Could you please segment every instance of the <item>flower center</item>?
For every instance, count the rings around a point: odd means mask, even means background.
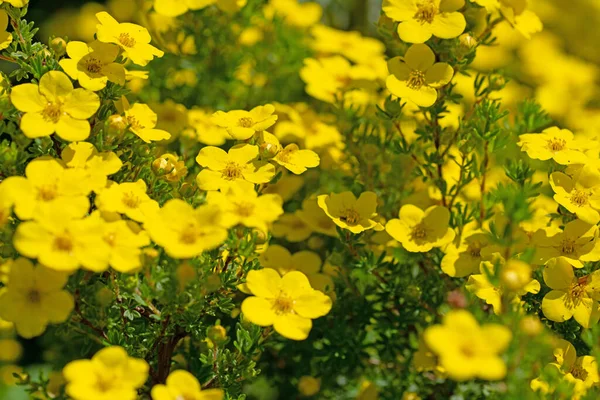
[[[136,45],[136,40],[133,38],[127,33],[121,33],[118,37],[119,42],[124,46],[126,47],[130,47],[130,48]]]
[[[425,75],[422,71],[416,70],[412,70],[409,77],[407,84],[407,86],[411,89],[415,90],[419,90],[425,83]]]
[[[247,128],[251,127],[253,125],[253,121],[252,118],[248,117],[243,117],[238,120],[239,126]]]
[[[276,314],[280,315],[283,314],[287,314],[293,311],[293,309],[294,301],[290,298],[286,296],[282,295],[279,295],[273,302],[273,308]]]
[[[560,151],[566,148],[566,140],[557,138],[552,138],[547,141],[547,148],[552,151]]]
[[[588,376],[588,372],[583,368],[579,365],[574,365],[570,372],[573,377],[580,380],[584,381],[586,380]]]
[[[38,304],[41,302],[41,293],[37,290],[33,289],[30,291],[29,292],[27,297],[31,303]]]
[[[570,254],[574,252],[575,250],[575,241],[571,239],[567,238],[566,238],[564,239],[563,239],[560,245],[560,248],[563,254]]]
[[[570,201],[574,204],[580,207],[581,207],[587,204],[589,196],[589,192],[582,190],[578,190],[576,189],[571,192]]]
[[[70,252],[73,248],[73,243],[71,237],[65,234],[57,236],[54,240],[54,248],[59,251],[66,252]]]
[[[462,354],[463,355],[468,358],[472,358],[475,354],[475,352],[471,346],[467,343],[466,343],[461,346],[460,347],[460,351]]]
[[[198,230],[197,230],[195,225],[191,224],[189,224],[181,231],[180,238],[180,242],[190,245],[195,243],[198,237]]]
[[[240,216],[245,217],[249,217],[253,214],[255,206],[251,203],[247,202],[236,203],[236,213]]]
[[[438,9],[435,4],[433,0],[425,0],[417,5],[418,9],[416,13],[413,18],[422,24],[428,23],[431,24],[434,20],[435,17],[438,12]]]
[[[104,241],[110,245],[112,247],[114,247],[116,242],[116,238],[115,234],[111,232],[103,237]]]
[[[228,162],[225,167],[221,172],[222,174],[222,178],[229,180],[235,180],[241,178],[242,178],[242,169],[238,163],[234,162]]]
[[[133,116],[127,116],[126,118],[129,125],[130,125],[131,129],[139,130],[143,130],[145,127]]]
[[[97,59],[94,58],[90,58],[86,61],[85,68],[89,73],[97,74],[101,72],[102,68],[102,63]]]
[[[587,280],[588,280],[586,275],[573,282],[570,286],[568,292],[568,297],[567,295],[565,301],[568,307],[571,308],[577,306],[585,296],[586,292]]]
[[[416,225],[413,229],[411,233],[411,239],[414,240],[421,240],[426,238],[427,236],[427,230],[423,223]]]
[[[62,112],[62,108],[60,103],[52,103],[48,102],[46,106],[42,112],[42,116],[45,121],[49,122],[56,123],[59,121],[60,117],[63,113]]]
[[[277,155],[277,159],[282,162],[289,162],[292,155],[295,151],[296,150],[293,145],[288,147],[290,148],[286,148],[280,151]]]
[[[481,255],[481,251],[482,247],[480,243],[478,242],[473,242],[468,245],[467,251],[471,256],[475,258],[479,258]]]
[[[351,208],[349,208],[344,211],[340,217],[340,220],[348,224],[349,225],[353,225],[357,224],[360,219],[360,214],[355,210]]]
[[[141,201],[141,200],[137,195],[132,192],[125,192],[122,198],[122,202],[126,207],[131,208],[136,208],[140,205]]]
[[[45,201],[50,201],[56,198],[58,193],[56,192],[58,192],[57,188],[55,184],[46,184],[39,187],[38,190],[37,198],[40,200]]]

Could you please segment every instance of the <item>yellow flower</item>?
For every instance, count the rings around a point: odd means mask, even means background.
[[[277,238],[283,237],[290,242],[302,242],[308,239],[313,231],[311,227],[298,215],[299,211],[295,211],[297,212],[292,214],[287,213],[282,215],[278,220],[274,222],[272,229],[272,235]],[[333,227],[334,223],[330,223]]]
[[[106,212],[114,212],[123,214],[132,219],[139,222],[144,222],[146,218],[156,212],[159,208],[158,203],[150,198],[146,193],[147,189],[146,183],[140,179],[136,182],[125,182],[120,184],[111,181],[105,189],[99,193],[96,198],[95,203],[99,210]]]
[[[67,53],[70,58],[64,58],[59,62],[64,71],[74,80],[78,80],[81,86],[92,91],[99,91],[106,87],[109,80],[122,86],[125,84],[125,69],[122,64],[114,62],[119,53],[119,47],[115,45],[95,41],[88,44],[77,41],[70,41],[67,46]]]
[[[586,329],[599,321],[600,315],[600,308],[597,301],[600,295],[600,271],[596,271],[588,275],[579,278],[575,277],[572,266],[564,259],[559,258],[548,262],[543,272],[544,280],[547,286],[552,290],[544,297],[541,307],[544,314],[548,319],[557,322],[563,322],[573,318]]]
[[[510,342],[512,335],[509,329],[504,326],[496,324],[488,324],[481,326],[469,312],[462,310],[453,310],[444,316],[443,323],[427,328],[424,333],[425,344],[439,357],[439,364],[446,370],[447,376],[456,381],[463,381],[475,378],[486,380],[500,380],[506,376],[506,366],[499,354],[504,351]]]
[[[475,231],[470,234],[463,232],[462,243],[458,248],[454,244],[450,244],[444,249],[445,255],[441,262],[441,270],[452,277],[464,277],[479,271],[482,260],[483,262],[482,251],[490,242],[490,238],[488,234],[479,231]]]
[[[61,208],[74,215],[81,215],[87,211],[90,204],[87,196],[89,191],[85,184],[85,174],[79,171],[64,168],[57,160],[49,158],[38,158],[27,164],[25,171],[26,177],[14,176],[9,177],[0,183],[6,196],[14,202],[14,212],[21,220],[29,220],[46,211]]]
[[[597,227],[580,220],[575,220],[566,224],[563,231],[548,238],[544,230],[538,230],[533,236],[532,240],[536,247],[536,256],[534,260],[536,264],[544,264],[548,261],[555,258],[563,258],[568,261],[576,268],[582,268],[585,256],[592,253],[596,240]]]
[[[223,213],[222,220],[223,226],[230,227],[240,224],[247,227],[256,228],[265,233],[268,232],[270,226],[283,213],[281,196],[274,194],[265,194],[260,196],[253,190],[252,185],[246,182],[242,182],[236,185],[232,185],[225,193],[221,192],[209,192],[206,197],[208,204],[218,205]]]
[[[401,207],[399,214],[400,219],[391,219],[386,225],[386,231],[405,248],[408,252],[427,252],[436,247],[441,247],[451,242],[455,238],[455,233],[449,226],[450,213],[445,207],[435,206],[430,207],[424,211],[414,205],[408,204]]]
[[[591,145],[582,140],[575,139],[573,133],[566,129],[560,129],[556,127],[546,129],[541,133],[531,133],[520,135],[518,144],[521,148],[521,150],[526,152],[531,159],[546,160],[552,159],[559,164],[565,165],[586,163],[587,157],[584,151],[588,149]]]
[[[171,138],[171,134],[169,132],[159,129],[155,129],[158,119],[157,114],[146,104],[137,103],[130,107],[126,102],[124,113],[129,129],[146,143],[154,141],[166,140]]]
[[[170,17],[175,17],[183,14],[191,10],[196,10],[201,9],[213,3],[215,0],[154,0],[154,8],[156,12],[162,15]]]
[[[397,31],[399,36],[404,42],[413,43],[423,43],[430,39],[432,35],[442,39],[449,39],[457,37],[463,32],[466,26],[466,21],[463,15],[457,11],[464,6],[464,0],[386,0],[383,5],[383,10],[390,19],[400,22]]]
[[[355,196],[351,191],[346,191],[338,194],[334,193],[330,195],[322,195],[318,196],[317,201],[319,206],[334,223],[341,228],[350,230],[352,233],[357,234],[370,229],[382,230],[381,224],[372,219],[377,215],[376,211],[377,205],[377,195],[373,192],[363,192],[357,200]]]
[[[290,144],[279,151],[273,159],[277,163],[295,174],[301,174],[309,168],[317,167],[319,165],[320,159],[318,155],[311,150],[304,149],[300,150],[296,144]]]
[[[248,273],[246,284],[253,296],[246,298],[241,305],[241,309],[246,319],[259,326],[273,326],[276,332],[289,339],[296,340],[303,340],[307,338],[312,326],[312,319],[316,319],[329,313],[332,303],[330,298],[319,291],[312,289],[306,276],[300,272],[296,271],[289,272],[282,277],[275,270],[269,268],[261,270],[253,270]]]
[[[66,321],[74,307],[74,298],[66,291],[61,289],[67,284],[68,275],[40,266],[35,267],[30,261],[24,258],[20,258],[14,261],[10,271],[9,282],[6,290],[0,292],[0,317],[14,323],[17,333],[22,337],[31,338],[42,334],[49,323],[57,324]]]
[[[12,34],[6,31],[9,21],[8,15],[5,10],[0,10],[0,50],[6,49],[12,42],[13,39]]]
[[[300,376],[298,383],[298,391],[304,396],[308,397],[316,395],[320,391],[321,381],[320,379],[310,376]]]
[[[219,146],[224,144],[226,140],[231,138],[226,129],[223,128],[216,125],[212,119],[212,114],[210,114],[206,111],[200,109],[194,108],[188,112],[188,124],[193,130],[192,136],[201,143],[212,146]]]
[[[438,94],[436,89],[446,85],[450,82],[455,72],[449,64],[440,62],[435,63],[435,55],[431,49],[425,44],[414,44],[406,52],[404,59],[397,57],[393,58],[388,61],[388,69],[391,74],[386,81],[386,85],[388,89],[393,95],[410,101],[421,107],[430,107],[436,102]]]
[[[63,139],[69,141],[85,140],[90,135],[90,124],[88,120],[98,109],[100,104],[98,96],[94,93],[85,89],[74,89],[70,80],[64,73],[57,71],[50,71],[42,76],[38,85],[30,83],[18,85],[13,88],[10,96],[13,104],[18,110],[25,113],[20,121],[20,128],[27,137],[32,138],[48,136],[55,132]]]
[[[307,198],[302,203],[302,209],[297,211],[298,217],[308,225],[313,231],[333,237],[337,237],[336,225],[326,212],[320,207],[316,198]]]
[[[277,115],[273,115],[275,108],[270,103],[263,106],[258,106],[249,111],[239,110],[235,110],[227,112],[218,111],[213,114],[213,122],[217,125],[227,130],[230,136],[237,140],[245,140],[251,138],[254,134],[265,130],[277,122]]]
[[[184,370],[176,370],[167,377],[165,385],[161,384],[157,384],[152,388],[151,395],[153,400],[179,400],[183,399],[196,400],[220,400],[224,398],[224,392],[220,389],[210,389],[202,390],[198,380],[190,373]]]
[[[129,357],[125,350],[118,346],[110,346],[99,351],[89,360],[79,360],[73,361],[66,365],[63,370],[64,377],[67,382],[66,389],[66,394],[74,400],[110,399],[129,400],[134,400],[138,398],[137,389],[143,386],[148,377],[149,365],[142,359]]]
[[[85,178],[82,179],[82,183],[86,186],[88,191],[93,191],[98,193],[106,187],[107,183],[107,177],[119,171],[123,164],[117,155],[113,152],[98,152],[94,145],[88,142],[78,142],[69,144],[62,152],[60,157],[67,167],[84,174]]]
[[[37,216],[37,221],[27,221],[19,224],[13,238],[14,247],[19,253],[29,258],[35,258],[42,264],[50,268],[61,271],[73,271],[81,266],[92,271],[101,271],[106,269],[109,247],[102,239],[103,225],[99,219],[90,217],[81,219],[88,210],[84,210],[78,215],[74,215],[72,210],[68,210],[61,208],[55,208]]]
[[[306,2],[300,3],[296,0],[270,0],[268,4],[264,7],[264,15],[271,20],[274,15],[280,16],[285,22],[287,24],[298,27],[308,27],[318,22],[321,18],[323,11],[321,5],[315,2]]]
[[[23,349],[21,345],[18,341],[11,339],[0,339],[0,363],[11,363],[17,361],[21,357]],[[0,299],[1,302],[1,296]]]
[[[257,162],[259,151],[257,146],[246,144],[240,144],[233,147],[227,152],[217,147],[209,146],[202,148],[196,158],[198,164],[205,168],[197,175],[196,181],[200,189],[205,190],[226,190],[233,184],[240,182],[249,182],[257,184],[269,182],[275,176],[275,169],[273,165],[263,162]]]
[[[0,5],[4,3],[7,3],[14,7],[21,8],[19,7],[23,7],[29,3],[29,0],[0,0]]]
[[[531,268],[526,264],[518,260],[509,260],[505,265],[502,259],[501,273],[509,269],[513,269],[524,266],[529,273],[524,286],[515,290],[511,290],[503,281],[499,285],[495,285],[490,282],[489,277],[494,277],[495,266],[493,262],[486,261],[481,264],[481,274],[471,275],[466,285],[466,289],[473,293],[488,304],[492,306],[495,314],[499,314],[505,311],[503,308],[503,298],[509,303],[518,303],[521,296],[530,293],[539,293],[540,289],[540,283],[536,280],[531,278]]]
[[[176,258],[192,258],[207,250],[217,247],[227,239],[227,231],[222,225],[219,207],[212,205],[204,205],[195,209],[181,199],[173,199],[166,202],[164,206],[156,213],[145,220],[144,227],[153,241],[165,249],[170,256]]]
[[[132,272],[141,267],[141,256],[142,252],[141,248],[150,244],[150,240],[148,234],[142,230],[133,221],[117,220],[112,222],[107,222],[103,224],[103,232],[102,237],[105,243],[107,243],[109,249],[107,262],[111,267],[120,272]]]
[[[95,15],[100,23],[97,26],[97,31],[96,35],[98,40],[105,43],[115,43],[124,51],[124,55],[136,65],[144,66],[155,57],[161,57],[165,54],[160,50],[149,44],[152,39],[146,28],[130,23],[120,23],[106,12],[100,12]]]
[[[571,212],[577,215],[577,218],[589,224],[597,224],[600,220],[600,191],[600,175],[597,169],[589,166],[584,166],[578,175],[576,180],[561,172],[555,172],[550,175],[550,184],[555,193],[554,200]]]

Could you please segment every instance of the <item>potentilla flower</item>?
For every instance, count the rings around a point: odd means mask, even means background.
[[[111,181],[105,189],[99,193],[96,198],[95,203],[99,210],[106,212],[114,212],[125,215],[130,218],[138,222],[144,222],[147,217],[155,213],[159,208],[158,203],[150,198],[147,193],[147,187],[146,182],[140,179],[135,182],[125,182],[120,184]]]
[[[110,222],[104,222],[103,227],[102,238],[108,246],[109,251],[106,268],[109,265],[116,270],[123,273],[134,272],[142,266],[141,260],[142,248],[150,244],[150,240],[148,234],[132,221],[117,220]],[[98,219],[101,216],[97,215]]]
[[[70,58],[64,58],[59,62],[64,71],[73,79],[78,81],[81,86],[89,90],[98,91],[106,87],[109,80],[122,86],[125,84],[125,70],[124,65],[114,62],[120,51],[118,46],[111,44],[94,41],[88,44],[83,42],[76,41],[72,41],[67,44],[66,52]]]
[[[131,107],[124,98],[124,113],[126,122],[129,130],[142,139],[144,142],[149,143],[155,141],[166,140],[171,138],[171,134],[164,130],[155,128],[158,121],[158,116],[147,104],[136,103]]]
[[[157,13],[169,17],[175,17],[186,13],[191,10],[198,10],[203,8],[213,3],[213,1],[209,0],[154,0],[154,8]]]
[[[237,140],[245,140],[251,138],[254,134],[265,130],[277,122],[277,115],[273,114],[275,110],[274,105],[268,104],[263,106],[258,106],[249,111],[241,110],[235,110],[227,112],[219,111],[215,112],[212,117],[213,121],[216,125],[226,129],[230,136]]]
[[[222,215],[219,207],[215,205],[204,205],[195,209],[184,201],[179,199],[173,199],[166,202],[160,210],[145,220],[144,227],[154,242],[164,248],[171,257],[178,258],[192,258],[223,243],[227,237],[227,231],[222,222]]]
[[[67,395],[74,400],[108,399],[133,400],[138,398],[137,390],[143,386],[148,377],[149,365],[142,359],[129,357],[127,353],[121,346],[110,346],[99,351],[89,360],[80,360],[72,361],[63,368],[63,376],[67,382],[66,389]]]
[[[316,319],[329,313],[332,303],[330,298],[321,292],[311,288],[308,278],[302,273],[298,271],[289,272],[282,277],[273,269],[251,270],[247,275],[246,286],[253,296],[246,298],[243,302],[241,308],[245,318],[256,325],[263,326],[273,326],[276,332],[289,339],[296,340],[303,340],[307,338],[312,326],[312,319]]]
[[[269,182],[275,176],[275,169],[272,164],[265,162],[259,162],[257,159],[259,152],[258,146],[246,144],[234,145],[227,153],[218,147],[210,146],[202,148],[196,158],[197,163],[204,168],[197,176],[196,181],[200,189],[205,190],[226,190],[233,184],[240,182],[248,182],[256,184]]]
[[[12,42],[13,39],[12,34],[6,31],[8,26],[9,20],[8,15],[5,10],[0,10],[0,50],[6,49]]]
[[[571,212],[577,215],[580,220],[590,224],[597,224],[600,220],[600,181],[600,174],[596,168],[591,166],[583,166],[577,175],[577,180],[561,172],[555,172],[550,175],[550,184],[555,193],[554,200]]]
[[[489,234],[478,231],[468,233],[463,231],[462,242],[458,247],[451,243],[444,249],[445,255],[441,262],[441,270],[452,277],[463,277],[474,273],[478,273],[480,269],[480,265],[483,260],[482,251],[491,243],[491,238]]]
[[[309,168],[313,168],[318,166],[320,162],[320,158],[314,151],[306,149],[299,149],[298,145],[294,144],[289,144],[275,155],[272,159],[274,161],[278,164],[284,167],[295,174],[301,174]]]
[[[74,89],[72,83],[65,73],[57,71],[49,71],[40,78],[39,85],[29,83],[18,85],[12,88],[10,98],[15,108],[25,113],[21,119],[20,128],[27,137],[34,138],[48,136],[55,132],[63,139],[69,141],[77,141],[84,140],[90,135],[90,124],[88,120],[98,109],[100,104],[98,96],[94,93],[85,89]]]
[[[383,10],[390,19],[400,22],[397,31],[399,36],[404,42],[413,43],[424,43],[433,36],[443,39],[449,39],[457,37],[465,30],[466,24],[465,17],[458,10],[464,6],[464,0],[385,0],[383,6]]]
[[[595,271],[587,276],[575,277],[572,265],[563,258],[556,258],[546,264],[543,273],[545,283],[552,290],[544,296],[541,307],[544,314],[548,319],[557,322],[564,322],[574,317],[577,322],[586,329],[593,324],[597,323],[600,317],[600,307],[597,301],[600,297],[600,271]]]
[[[449,64],[441,62],[435,63],[435,55],[431,49],[425,44],[414,44],[406,52],[404,58],[398,57],[393,58],[388,61],[388,69],[391,75],[387,77],[386,84],[387,88],[393,95],[410,101],[421,107],[430,107],[436,102],[438,94],[436,89],[444,86],[450,82],[454,74],[454,70]]]
[[[439,206],[433,206],[424,211],[414,205],[408,204],[401,207],[399,214],[400,219],[391,219],[386,225],[386,231],[396,240],[409,252],[429,252],[432,248],[443,246],[451,242],[455,236],[455,232],[449,226],[450,213],[447,208]]]
[[[70,144],[62,150],[61,158],[66,166],[84,174],[85,178],[81,182],[87,189],[98,193],[106,187],[108,180],[108,176],[114,174],[120,170],[123,164],[117,155],[113,152],[98,152],[94,145],[88,142],[78,142]]]
[[[130,23],[120,23],[106,12],[100,12],[95,15],[100,23],[97,26],[97,38],[100,42],[117,44],[123,51],[125,56],[137,65],[144,66],[155,57],[162,57],[165,53],[150,44],[151,37],[147,29],[138,25]]]
[[[0,317],[8,321],[13,322],[17,332],[22,337],[31,338],[42,334],[49,323],[57,324],[66,321],[74,307],[74,300],[71,294],[63,290],[68,278],[68,274],[51,270],[42,266],[35,267],[30,261],[23,257],[13,261],[10,271],[8,285],[0,294]]]
[[[317,198],[307,198],[302,203],[302,209],[297,211],[296,215],[314,231],[332,237],[337,237],[336,224],[323,209],[319,206]]]
[[[152,400],[220,400],[224,398],[224,393],[222,389],[206,389],[202,390],[201,386],[196,378],[190,372],[183,370],[177,370],[170,373],[166,380],[165,384],[158,384],[153,387],[151,392]]]
[[[377,215],[376,211],[377,205],[377,195],[373,192],[363,192],[357,199],[352,192],[347,191],[338,194],[333,192],[331,195],[322,195],[318,196],[317,201],[319,206],[334,223],[341,228],[350,230],[354,235],[370,229],[383,230],[382,225],[372,219]]]
[[[521,148],[521,150],[526,152],[531,159],[546,160],[552,159],[559,164],[564,165],[585,163],[587,157],[584,151],[590,148],[592,143],[581,140],[575,138],[572,132],[566,129],[560,129],[556,127],[546,129],[541,133],[531,133],[520,135],[518,144]]]
[[[508,346],[512,337],[510,330],[504,326],[496,324],[488,324],[480,326],[471,313],[464,310],[452,310],[445,315],[442,324],[429,327],[424,331],[424,339],[427,346],[432,352],[438,356],[439,363],[445,370],[448,377],[457,381],[464,381],[475,378],[487,380],[500,380],[506,376],[506,365],[500,355]]]
[[[548,237],[545,231],[541,229],[537,231],[533,234],[532,241],[536,248],[534,263],[541,265],[554,258],[563,258],[572,264],[575,268],[582,268],[585,256],[591,256],[593,252],[596,240],[596,234],[598,229],[595,225],[589,224],[581,220],[577,219],[566,224],[563,231],[552,236]]]

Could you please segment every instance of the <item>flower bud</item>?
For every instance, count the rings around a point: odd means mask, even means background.
[[[50,47],[58,57],[62,56],[66,53],[66,49],[67,45],[66,41],[60,37],[55,37],[50,43]]]
[[[156,159],[152,163],[152,169],[154,173],[158,176],[162,176],[170,173],[176,168],[176,164],[179,159],[174,155],[168,153],[162,155]]]
[[[298,389],[302,396],[308,397],[313,396],[319,392],[321,383],[320,379],[315,378],[311,376],[302,376],[299,380],[298,385]]]
[[[112,302],[114,299],[114,295],[112,291],[108,288],[106,287],[102,287],[97,291],[95,295],[96,299],[100,306],[104,307],[108,307]]]
[[[467,33],[463,34],[459,36],[459,41],[461,48],[467,52],[468,52],[477,46],[478,43],[476,39],[471,35]]]
[[[539,335],[543,331],[544,327],[538,318],[533,316],[525,316],[520,322],[520,328],[522,332],[531,337]]]
[[[208,293],[211,293],[216,291],[221,288],[222,285],[221,280],[218,274],[213,273],[207,277],[205,284],[205,288]]]
[[[513,291],[517,291],[525,287],[531,280],[531,267],[527,264],[518,260],[509,260],[502,268],[500,275],[501,282],[505,288]]]
[[[208,338],[212,340],[213,342],[217,344],[221,344],[225,342],[227,338],[227,334],[226,330],[223,326],[219,325],[215,325],[208,328],[207,333]]]
[[[192,266],[188,262],[184,262],[178,266],[176,272],[177,279],[179,284],[179,290],[183,290],[187,285],[187,284],[192,282],[197,277],[196,272]]]
[[[114,115],[108,116],[107,123],[107,132],[109,136],[118,136],[122,134],[127,128],[127,122],[126,118],[120,115]]]

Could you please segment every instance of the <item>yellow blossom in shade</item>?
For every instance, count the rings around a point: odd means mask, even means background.
[[[479,271],[481,262],[483,261],[482,250],[490,244],[490,235],[479,231],[475,231],[470,234],[463,233],[462,244],[458,247],[453,244],[449,244],[444,250],[445,254],[441,262],[441,270],[452,277],[464,277]]]
[[[598,322],[600,315],[600,308],[597,301],[600,296],[600,271],[595,271],[588,275],[576,278],[572,267],[566,259],[559,258],[548,262],[545,267],[543,273],[545,283],[552,290],[546,294],[542,302],[541,308],[545,316],[549,319],[556,322],[563,322],[573,318],[586,329]]]
[[[265,193],[279,194],[284,202],[291,200],[299,191],[304,185],[304,178],[296,175],[290,174],[283,174],[281,178],[275,183],[271,183],[262,191]]]
[[[143,222],[150,215],[156,212],[159,208],[158,203],[150,198],[147,193],[147,184],[140,179],[136,182],[125,182],[120,184],[111,181],[105,189],[99,193],[96,198],[95,203],[99,210],[106,212],[115,212],[123,214],[132,219],[139,222]]]
[[[17,333],[22,337],[31,338],[42,334],[49,323],[57,324],[66,321],[74,306],[74,298],[63,288],[67,282],[68,275],[40,266],[35,267],[30,261],[24,258],[20,258],[14,261],[10,273],[9,282],[6,290],[0,292],[0,317],[14,323]]]
[[[275,14],[282,18],[286,24],[302,28],[311,26],[318,22],[323,14],[323,10],[320,4],[315,2],[306,2],[300,3],[296,0],[270,0],[263,10],[266,18],[271,19]]]
[[[283,237],[290,242],[301,242],[306,240],[310,237],[313,230],[303,219],[299,217],[298,212],[292,214],[288,213],[282,215],[278,220],[273,223],[272,231],[271,232],[274,237],[279,238]]]
[[[502,259],[500,270],[503,272],[508,269],[516,269],[514,265],[523,266],[529,272],[529,276],[525,276],[525,286],[516,290],[510,290],[502,281],[496,285],[490,282],[490,277],[494,277],[495,266],[493,262],[486,261],[481,264],[481,274],[471,275],[466,285],[466,289],[473,293],[488,304],[492,306],[495,314],[499,314],[505,311],[503,307],[503,298],[507,303],[519,303],[520,297],[528,293],[538,294],[541,287],[539,282],[535,279],[531,279],[531,268],[526,264],[518,260],[510,260],[505,263]]]
[[[241,305],[242,312],[247,320],[259,326],[273,326],[276,332],[289,339],[296,340],[303,340],[307,338],[312,326],[312,320],[326,315],[330,311],[332,303],[330,298],[321,292],[311,288],[308,278],[299,271],[292,271],[281,277],[275,270],[268,268],[267,269],[250,271],[247,276],[246,285],[253,296],[246,298]]]
[[[12,34],[6,31],[9,21],[8,15],[5,10],[0,10],[0,50],[6,49],[12,42],[13,39]]]
[[[175,370],[167,378],[165,384],[158,384],[153,387],[151,392],[152,400],[179,400],[183,399],[188,400],[220,400],[224,398],[224,392],[220,389],[208,389],[202,390],[198,380],[190,373],[184,370]]]
[[[27,137],[32,138],[47,136],[55,133],[65,140],[70,141],[86,140],[90,133],[90,124],[88,120],[98,109],[100,104],[99,98],[95,93],[81,88],[75,89],[66,74],[58,71],[50,71],[42,76],[38,85],[30,83],[23,84],[13,87],[10,97],[15,108],[25,113],[21,119],[20,128]]]
[[[112,222],[106,222],[103,226],[103,231],[102,238],[108,245],[109,250],[107,263],[117,271],[126,273],[135,271],[141,267],[141,256],[142,252],[141,248],[150,244],[149,235],[132,221],[117,220]]]
[[[488,324],[480,326],[473,316],[469,312],[462,310],[453,310],[444,316],[442,324],[429,327],[424,331],[424,338],[426,345],[439,357],[439,364],[446,370],[447,376],[456,381],[463,381],[475,378],[487,380],[499,380],[504,378],[506,374],[506,366],[500,355],[508,346],[512,337],[510,330],[504,326],[496,324]]]
[[[302,203],[302,209],[297,211],[298,217],[308,225],[313,231],[333,237],[337,237],[336,225],[334,222],[319,205],[317,198],[307,198]]]
[[[575,220],[566,224],[563,231],[552,236],[548,237],[545,231],[541,229],[535,232],[532,238],[532,242],[535,246],[536,250],[534,261],[535,264],[543,265],[548,261],[555,258],[563,258],[572,264],[575,268],[582,268],[585,256],[592,253],[596,241],[597,227],[580,220]]]
[[[381,224],[372,219],[377,215],[376,211],[377,205],[377,195],[373,192],[362,192],[358,200],[352,192],[348,191],[337,194],[333,193],[330,195],[322,195],[318,196],[317,201],[320,208],[332,219],[335,224],[341,228],[349,230],[355,234],[371,229],[382,230]]]
[[[240,224],[247,227],[256,228],[265,233],[267,232],[274,221],[283,213],[281,196],[274,194],[270,194],[258,195],[254,190],[251,184],[244,182],[233,185],[225,192],[209,192],[207,195],[207,204],[218,205],[222,212],[222,224],[227,227],[231,227]]]
[[[235,110],[227,112],[218,111],[213,114],[213,121],[216,125],[226,129],[230,136],[237,140],[245,140],[251,138],[254,134],[265,130],[277,122],[277,115],[273,114],[275,110],[274,106],[270,104],[262,106],[258,106],[249,111],[239,110]]]
[[[29,3],[29,0],[0,0],[0,5],[4,3],[7,3],[14,7],[21,8],[19,7],[23,7]]]
[[[531,159],[546,160],[552,159],[559,164],[564,165],[584,163],[587,159],[585,152],[591,145],[583,140],[575,139],[573,133],[566,129],[560,129],[557,126],[546,129],[541,133],[531,133],[520,135],[518,144],[521,148]]]
[[[78,80],[80,85],[84,88],[94,91],[98,91],[106,87],[109,80],[122,86],[125,84],[125,69],[122,64],[114,62],[119,53],[119,47],[113,44],[104,43],[96,41],[87,44],[83,42],[75,41],[70,41],[67,46],[67,55],[71,58],[64,58],[59,62],[64,71],[74,80]]]
[[[360,383],[359,391],[357,395],[356,400],[379,400],[379,392],[378,388],[376,384],[367,380],[365,380]]]
[[[201,143],[212,146],[219,146],[225,143],[227,139],[231,138],[226,129],[215,124],[212,119],[212,115],[205,111],[197,108],[189,110],[188,114],[188,124],[194,132],[187,134],[193,137]]]
[[[282,275],[292,271],[298,271],[302,272],[306,275],[314,274],[319,272],[322,261],[318,254],[311,251],[303,250],[292,254],[284,247],[280,245],[271,245],[259,256],[259,260],[263,268],[271,268],[276,270]]]
[[[386,225],[386,231],[396,240],[409,252],[427,252],[436,247],[441,247],[451,242],[455,238],[455,233],[449,226],[450,213],[445,207],[437,206],[430,207],[424,211],[414,205],[408,204],[401,207],[399,214],[400,219],[391,219]]]
[[[138,398],[137,389],[143,386],[148,377],[149,365],[142,359],[129,357],[126,351],[118,346],[110,346],[99,351],[89,360],[75,360],[66,365],[63,370],[63,376],[67,382],[66,389],[66,394],[74,400],[102,400],[107,399],[134,400]]]
[[[207,250],[217,247],[227,239],[227,230],[222,226],[220,209],[213,205],[204,205],[195,209],[181,199],[173,199],[166,202],[160,210],[145,221],[144,227],[154,242],[164,248],[171,257],[178,258],[192,258]]]
[[[149,143],[153,141],[166,140],[171,138],[171,134],[165,130],[155,129],[158,119],[157,114],[146,104],[137,103],[130,107],[127,107],[124,111],[128,126],[130,130],[144,141],[144,142]]]
[[[321,381],[320,379],[310,376],[303,376],[299,378],[298,385],[298,391],[304,396],[310,397],[316,395],[320,391]]]
[[[213,0],[154,0],[154,8],[157,13],[169,17],[175,17],[184,14],[190,10],[197,10],[205,7],[213,3]]]
[[[464,6],[464,0],[385,0],[383,6],[383,10],[388,17],[394,21],[400,22],[397,31],[399,36],[404,42],[413,43],[424,43],[433,36],[443,39],[449,39],[457,37],[464,32],[466,25],[465,17],[458,10]]]
[[[100,23],[97,26],[97,38],[100,42],[117,44],[123,51],[125,56],[137,65],[144,66],[155,57],[161,57],[165,54],[160,50],[149,44],[152,39],[147,29],[138,25],[130,23],[120,23],[106,12],[100,12],[95,15]]]
[[[106,187],[108,181],[107,177],[119,171],[123,164],[117,155],[113,152],[98,152],[94,145],[88,142],[76,142],[68,145],[61,153],[61,157],[66,166],[84,174],[83,182],[88,190],[98,193]]]
[[[91,217],[80,219],[87,210],[83,210],[80,215],[73,215],[73,211],[55,208],[39,215],[35,221],[29,221],[19,224],[13,238],[13,245],[20,254],[30,258],[38,259],[40,263],[50,268],[61,271],[74,271],[80,266],[93,271],[103,271],[106,267],[109,249],[107,244],[102,240],[103,228],[102,221]]]
[[[49,158],[38,158],[28,163],[25,172],[25,177],[15,176],[9,177],[0,183],[6,196],[14,202],[14,212],[21,220],[28,220],[34,218],[40,213],[57,208],[61,208],[74,215],[83,215],[88,209],[90,204],[87,196],[89,192],[84,180],[86,176],[83,172],[64,168],[57,160]]]
[[[388,69],[391,75],[387,78],[386,83],[387,88],[393,95],[410,101],[421,107],[430,107],[436,102],[438,94],[436,89],[446,85],[450,82],[454,74],[454,70],[449,64],[440,62],[435,63],[435,55],[431,49],[425,44],[414,44],[405,53],[404,59],[397,57],[393,58],[388,61]]]
[[[554,200],[571,212],[577,215],[579,219],[590,224],[597,224],[600,220],[600,189],[600,174],[597,169],[588,166],[582,168],[576,180],[561,172],[555,172],[550,175],[550,184],[555,193]]]
[[[21,345],[18,341],[11,339],[0,339],[0,363],[11,363],[17,361],[21,357],[23,349]],[[1,296],[0,299],[1,302]]]
[[[273,161],[284,167],[295,174],[301,174],[309,168],[317,167],[319,165],[320,159],[318,155],[311,150],[306,149],[300,150],[296,144],[289,144],[277,153],[275,157],[273,157]]]
[[[256,184],[269,182],[275,176],[275,169],[272,164],[256,161],[260,150],[257,146],[246,144],[240,144],[233,147],[227,152],[217,147],[209,146],[202,148],[196,158],[197,163],[205,168],[197,175],[196,181],[200,189],[205,190],[225,190],[233,184],[240,182],[248,182]]]

